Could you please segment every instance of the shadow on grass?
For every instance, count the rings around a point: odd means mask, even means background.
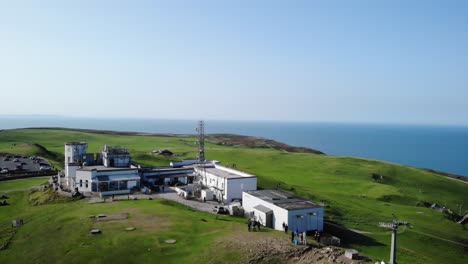
[[[379,242],[374,239],[363,234],[357,233],[344,227],[337,224],[324,222],[325,231],[330,234],[337,237],[341,239],[341,246],[347,247],[352,245],[373,246],[387,246]]]
[[[216,216],[216,220],[223,221],[225,221],[230,222],[231,220],[224,218],[223,218]]]

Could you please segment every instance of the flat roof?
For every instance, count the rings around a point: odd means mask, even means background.
[[[166,166],[162,166],[160,167],[146,167],[140,168],[141,171],[146,172],[158,172],[175,171],[193,171],[193,167],[176,167]]]
[[[85,145],[88,143],[84,142],[65,142],[65,145]]]
[[[117,171],[134,170],[138,170],[138,168],[122,167],[106,167],[102,165],[96,165],[94,166],[86,166],[78,169],[76,170],[83,171],[90,171],[94,170],[101,171]]]
[[[313,208],[323,208],[307,199],[288,192],[283,191],[279,190],[257,190],[255,191],[251,191],[245,192],[260,199],[270,203],[287,210],[295,210]]]
[[[261,212],[266,213],[272,212],[272,209],[269,208],[265,206],[261,205],[258,205],[253,208]]]
[[[174,178],[183,177],[187,177],[194,176],[186,173],[175,173],[177,174],[173,174],[151,175],[146,176],[146,178],[150,178],[148,179],[155,178]]]
[[[217,166],[215,167],[205,167],[205,171],[216,176],[228,179],[243,178],[256,177],[256,176],[232,169],[223,167],[221,166]]]

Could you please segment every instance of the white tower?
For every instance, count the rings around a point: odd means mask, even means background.
[[[66,183],[71,190],[75,189],[76,185],[75,181],[76,171],[81,164],[87,152],[87,143],[83,142],[66,142],[65,145],[65,175]]]
[[[70,163],[79,163],[83,160],[83,156],[85,156],[87,152],[87,143],[83,142],[69,142],[65,143],[65,166],[66,166]]]

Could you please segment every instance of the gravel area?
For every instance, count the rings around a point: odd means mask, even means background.
[[[119,195],[115,195],[113,201],[133,199],[139,199],[160,198],[174,201],[192,208],[197,210],[202,211],[213,213],[214,206],[219,205],[217,202],[207,201],[208,202],[203,202],[196,200],[187,200],[177,195],[175,191],[171,189],[161,193],[156,193],[148,195],[146,194],[139,194]],[[104,202],[104,199],[97,197],[89,197],[89,203],[95,203]],[[106,197],[105,202],[112,202],[112,197]]]

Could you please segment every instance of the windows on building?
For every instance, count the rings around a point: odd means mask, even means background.
[[[80,185],[80,187],[83,187],[83,180],[81,178],[79,183]]]

